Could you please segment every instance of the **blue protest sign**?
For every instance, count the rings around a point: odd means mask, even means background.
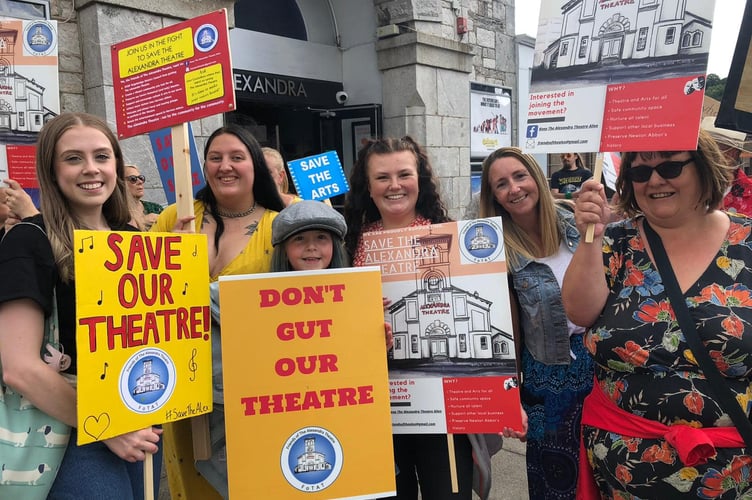
[[[288,162],[288,167],[298,194],[302,199],[309,200],[322,201],[329,198],[346,193],[350,189],[336,151],[328,151],[328,152]]]
[[[168,204],[172,204],[176,202],[175,186],[174,181],[174,172],[173,153],[171,141],[171,128],[166,128],[148,133],[149,137]],[[191,181],[194,197],[199,189],[204,185],[204,179],[202,170],[191,125],[192,124],[188,123],[189,146],[190,150],[191,166]]]

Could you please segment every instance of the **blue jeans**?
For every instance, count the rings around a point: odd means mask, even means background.
[[[68,446],[59,471],[47,500],[101,500],[106,499],[129,500],[144,500],[143,473],[143,462],[131,463],[121,459],[109,450],[105,444],[98,442],[77,446],[77,430],[73,428]],[[154,478],[154,498],[158,496],[162,457],[162,450],[160,441],[160,451],[153,456]]]

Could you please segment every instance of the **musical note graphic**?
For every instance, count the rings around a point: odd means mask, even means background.
[[[89,249],[93,249],[94,247],[93,236],[88,236],[90,237],[83,238],[81,241],[81,248],[79,248],[79,253],[83,253],[84,251],[84,243],[88,240],[90,240]]]
[[[103,301],[103,292],[104,291],[100,290],[100,297],[98,301],[97,300],[97,305],[102,305]]]
[[[106,372],[108,367],[109,366],[107,362],[105,362],[104,365],[103,373],[100,376],[100,380],[104,380],[106,376]]]
[[[195,358],[197,354],[197,349],[193,347],[190,360],[189,365],[188,364],[189,369],[192,373],[191,377],[188,379],[191,381],[195,381],[196,377],[197,365],[195,362]]]
[[[197,245],[194,245],[194,249],[192,253],[192,256],[195,257],[197,256]]]
[[[186,295],[188,286],[188,285],[187,281],[184,285],[184,288],[182,292],[182,295]]]

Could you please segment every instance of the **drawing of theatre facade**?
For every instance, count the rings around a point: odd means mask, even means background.
[[[693,13],[692,6],[705,0],[570,0],[562,6],[561,36],[544,51],[543,67],[548,68],[561,68],[582,65],[615,63],[625,61],[658,58],[666,56],[705,54],[709,53],[711,21]]]
[[[386,311],[393,328],[394,346],[389,355],[391,359],[421,361],[451,359],[455,360],[494,359],[505,360],[514,359],[513,335],[496,327],[491,323],[491,311],[492,301],[482,296],[476,291],[470,292],[453,285],[450,272],[449,253],[452,242],[452,235],[429,235],[417,238],[413,251],[416,255],[415,278],[415,290],[391,304]]]

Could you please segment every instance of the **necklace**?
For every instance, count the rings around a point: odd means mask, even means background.
[[[245,217],[251,214],[255,211],[256,207],[256,202],[254,201],[253,205],[248,209],[244,211],[240,212],[228,212],[224,211],[218,207],[216,211],[219,216],[223,218],[240,218]]]

